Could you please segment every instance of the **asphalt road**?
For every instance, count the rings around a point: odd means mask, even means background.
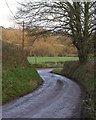
[[[53,69],[40,69],[42,70],[38,70],[38,72],[43,79],[44,80],[44,84],[43,85],[39,87],[39,89],[25,96],[13,101],[8,104],[4,105],[2,108],[2,117],[5,118],[79,118],[80,116],[81,105],[80,102],[81,92],[80,88],[77,84],[65,77],[58,75],[50,73],[48,72],[52,70]]]

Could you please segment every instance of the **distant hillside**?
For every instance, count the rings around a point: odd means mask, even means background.
[[[36,36],[29,35],[29,33],[25,31],[24,36],[25,41],[24,44],[24,48],[29,51],[30,51],[30,55],[43,56],[75,56],[77,55],[77,51],[73,44],[72,44],[70,36],[66,34],[62,36],[58,35],[49,34],[42,36],[43,35],[39,35],[39,37],[34,37]],[[20,46],[22,45],[22,30],[20,29],[6,28],[5,30],[3,27],[3,33],[2,31],[3,35],[2,33],[3,40],[9,43],[11,43],[15,45]],[[40,30],[36,31],[35,29],[36,32],[40,31],[38,32],[42,31]]]

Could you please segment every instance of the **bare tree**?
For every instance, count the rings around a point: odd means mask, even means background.
[[[47,30],[50,30],[54,32],[59,33],[67,32],[71,34],[73,43],[76,47],[78,51],[78,54],[80,62],[83,63],[87,62],[88,58],[88,53],[89,55],[91,48],[92,50],[92,37],[94,30],[95,29],[93,29],[96,24],[95,25],[96,9],[96,2],[70,2],[62,0],[42,0],[38,2],[33,2],[31,1],[25,4],[21,4],[21,6],[18,10],[17,15],[16,15],[18,19],[24,19],[25,23],[26,23],[26,27],[31,29],[37,27],[41,27]]]

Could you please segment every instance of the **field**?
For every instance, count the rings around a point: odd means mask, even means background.
[[[58,62],[71,61],[78,60],[78,57],[29,57],[27,58],[29,62],[30,63],[32,64],[37,63],[50,62]]]

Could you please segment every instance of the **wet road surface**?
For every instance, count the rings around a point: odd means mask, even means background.
[[[80,100],[81,92],[80,88],[77,84],[65,77],[58,75],[50,73],[49,72],[53,69],[40,69],[42,70],[38,70],[38,72],[44,81],[43,85],[39,87],[39,89],[25,96],[11,102],[7,104],[2,107],[2,117],[5,118],[79,118],[80,116]]]

